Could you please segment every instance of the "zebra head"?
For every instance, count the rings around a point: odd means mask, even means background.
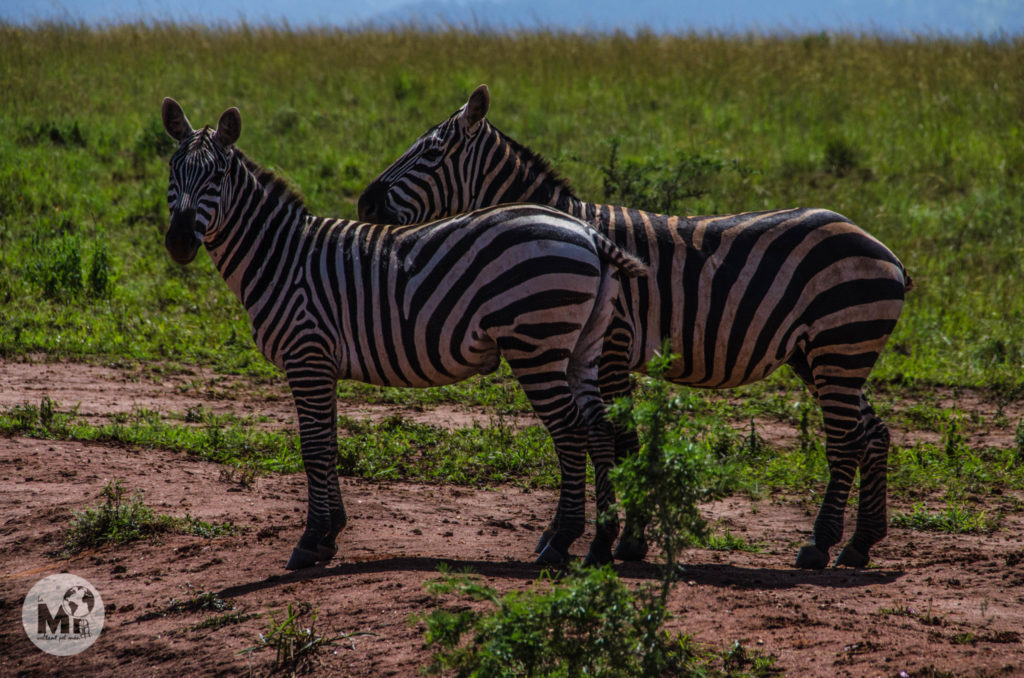
[[[472,167],[480,157],[479,149],[488,135],[482,132],[489,124],[485,119],[490,103],[490,94],[486,85],[480,85],[472,94],[466,104],[446,120],[430,129],[413,143],[410,148],[365,189],[358,201],[359,220],[377,223],[418,223],[443,216],[461,213],[472,208],[476,190],[469,183],[475,173]]]
[[[203,241],[214,233],[225,173],[228,165],[230,148],[239,137],[241,129],[240,113],[236,107],[229,108],[222,114],[215,132],[206,127],[199,130],[193,130],[180,105],[172,98],[165,98],[162,107],[162,117],[166,132],[179,143],[178,150],[171,156],[168,198],[171,218],[164,244],[174,262],[184,265],[192,261]]]

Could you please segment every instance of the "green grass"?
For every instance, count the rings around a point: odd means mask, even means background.
[[[428,675],[485,676],[599,676],[605,678],[624,678],[628,676],[697,676],[747,677],[779,675],[774,656],[747,649],[736,641],[723,652],[696,642],[689,635],[671,632],[652,622],[651,600],[645,591],[632,591],[610,567],[582,568],[576,565],[558,577],[541,577],[528,588],[501,595],[475,574],[443,571],[441,577],[424,585],[440,604],[427,614],[417,615],[410,621],[425,626],[424,638],[433,655],[424,672]]]
[[[998,529],[1001,519],[1000,515],[992,516],[986,511],[972,509],[960,503],[949,501],[944,508],[933,510],[921,504],[915,504],[911,512],[895,512],[889,520],[892,526],[924,531],[933,531],[957,534],[990,533]]]
[[[351,381],[340,382],[338,391],[340,400],[388,404],[419,408],[429,408],[442,403],[469,406],[483,407],[499,416],[532,412],[531,405],[513,377],[506,362],[502,361],[498,370],[488,375],[482,375],[451,385],[429,388],[409,388],[383,387]]]
[[[891,496],[919,502],[943,494],[953,503],[1024,488],[1024,422],[1007,450],[971,446],[968,434],[989,425],[1010,426],[1002,407],[1024,392],[1024,273],[1018,234],[1024,211],[1019,185],[1024,172],[1024,39],[993,42],[834,36],[781,37],[502,35],[467,33],[292,31],[247,27],[229,29],[150,24],[91,29],[76,26],[0,27],[0,185],[0,357],[44,356],[127,364],[143,361],[161,369],[201,367],[281,384],[281,376],[254,348],[246,316],[204,254],[187,268],[172,264],[165,250],[167,157],[174,147],[159,122],[159,101],[171,95],[183,103],[194,125],[213,123],[226,106],[238,105],[246,121],[240,147],[298,187],[315,213],[353,217],[360,190],[422,131],[458,107],[480,81],[492,88],[491,121],[549,158],[583,197],[693,214],[805,205],[835,208],[869,229],[900,256],[918,284],[870,383],[878,412],[898,425],[938,433],[942,441],[893,447],[890,480]],[[363,477],[480,484],[511,482],[537,487],[557,487],[557,469],[546,434],[540,428],[515,429],[505,418],[530,409],[505,366],[499,372],[440,389],[397,389],[342,382],[341,399],[427,409],[441,403],[484,409],[492,423],[453,431],[393,418],[377,423],[341,421],[341,471]],[[764,381],[732,392],[736,399],[682,390],[674,404],[675,432],[707,447],[717,460],[712,494],[783,492],[813,499],[827,476],[819,410],[787,368]],[[45,403],[0,412],[0,433],[172,449],[226,464],[225,481],[247,485],[257,473],[299,471],[300,459],[295,432],[269,431],[249,419],[140,411],[95,425]],[[938,404],[935,386],[982,389],[1000,403],[990,417],[972,418]],[[766,417],[798,426],[798,441],[789,449],[771,449],[758,428]],[[908,408],[893,408],[905,396],[916,400]]]
[[[349,640],[360,635],[375,635],[368,632],[341,634],[329,637],[320,634],[316,626],[318,618],[318,608],[313,608],[306,602],[295,605],[289,604],[283,619],[278,621],[273,610],[267,613],[269,620],[265,631],[259,634],[256,644],[239,652],[251,657],[253,653],[268,649],[275,650],[275,657],[270,666],[273,671],[295,675],[309,672],[318,653],[342,640]],[[304,617],[309,619],[303,625]]]
[[[517,429],[499,415],[492,418],[490,425],[451,429],[409,421],[395,414],[377,423],[341,417],[339,421],[339,471],[345,475],[376,479],[404,479],[425,482],[483,485],[514,482],[530,487],[558,488],[559,472],[550,437],[539,424]],[[113,417],[106,423],[91,423],[78,416],[76,409],[64,410],[50,399],[44,399],[39,406],[26,404],[0,410],[0,435],[22,435],[44,439],[74,440],[178,451],[226,465],[222,480],[243,485],[250,483],[254,474],[263,472],[294,473],[302,471],[297,432],[262,430],[253,419],[191,411],[194,424],[178,422],[190,419],[189,413],[167,415],[144,409]]]
[[[144,504],[139,495],[127,496],[127,490],[119,479],[105,486],[101,493],[104,499],[103,504],[74,513],[70,524],[64,536],[65,553],[74,554],[84,550],[110,544],[117,545],[170,533],[186,534],[206,538],[214,538],[238,533],[239,529],[231,523],[213,524],[202,521],[192,516],[176,517],[156,513]]]
[[[712,531],[705,539],[696,545],[708,550],[721,551],[736,551],[754,553],[758,553],[763,551],[762,545],[755,543],[750,543],[746,539],[727,530]]]
[[[196,590],[190,584],[186,584],[186,588],[190,595],[185,598],[172,597],[167,604],[155,611],[146,613],[135,620],[139,622],[164,617],[169,615],[203,611],[225,612],[234,609],[234,603],[223,600],[217,593],[208,591]],[[216,626],[217,622],[211,622],[210,626]]]
[[[161,129],[158,104],[165,95],[179,99],[196,125],[213,123],[224,107],[238,105],[246,121],[241,147],[300,187],[314,213],[353,216],[359,191],[422,131],[462,104],[476,83],[488,82],[493,94],[491,118],[500,128],[546,155],[587,199],[627,198],[641,208],[664,203],[680,213],[716,213],[798,205],[829,206],[865,226],[900,255],[918,284],[874,377],[886,383],[971,385],[1019,392],[1024,381],[1024,295],[1018,227],[1024,216],[1019,187],[1024,165],[1021,135],[1024,95],[1024,39],[993,42],[836,36],[778,37],[502,35],[468,33],[289,31],[260,28],[213,29],[152,24],[91,29],[53,24],[26,29],[0,24],[0,125],[0,288],[0,355],[36,353],[102,359],[168,359],[265,376],[275,372],[253,349],[245,316],[204,255],[187,268],[172,264],[161,246],[161,231],[166,225],[166,158],[172,147]]]

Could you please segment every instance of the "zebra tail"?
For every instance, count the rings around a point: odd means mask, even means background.
[[[621,273],[630,278],[634,278],[646,275],[648,271],[648,266],[638,258],[622,249],[602,234],[592,231],[595,245],[601,258],[611,264]]]
[[[908,292],[914,289],[915,286],[912,278],[909,273],[904,266],[900,263],[900,269],[902,273],[903,277],[904,285],[904,291]]]

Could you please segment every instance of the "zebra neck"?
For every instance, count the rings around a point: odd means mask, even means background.
[[[581,219],[586,205],[572,193],[561,179],[554,177],[546,170],[536,171],[527,167],[520,184],[522,188],[520,195],[514,195],[509,202],[527,202],[548,205]]]
[[[265,185],[254,175],[243,172],[233,196],[226,206],[222,205],[223,224],[218,228],[219,233],[207,246],[212,260],[227,284],[250,314],[266,291],[268,284],[267,276],[281,272],[282,257],[287,253],[302,248],[300,244],[306,237],[307,227],[315,218],[308,214],[303,203],[289,193],[283,183],[277,181]]]
[[[478,186],[477,207],[481,207],[504,203],[525,202],[547,205],[581,218],[586,205],[576,197],[567,181],[558,175],[545,158],[507,136],[496,128],[490,127],[489,150],[484,159],[485,167],[477,173],[484,184]]]

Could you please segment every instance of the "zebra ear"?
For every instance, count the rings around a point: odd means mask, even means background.
[[[463,115],[468,129],[473,129],[478,123],[484,119],[489,109],[490,101],[489,89],[486,84],[480,84],[471,95],[464,109]]]
[[[235,143],[239,137],[241,132],[241,120],[240,113],[237,107],[231,107],[222,114],[219,120],[217,130],[213,139],[226,148]]]
[[[162,107],[162,118],[165,129],[170,136],[179,142],[193,133],[193,129],[190,124],[181,107],[174,99],[168,97],[163,100]]]

